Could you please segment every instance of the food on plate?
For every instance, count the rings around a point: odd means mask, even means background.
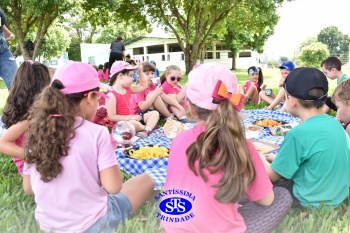
[[[262,129],[262,128],[254,126],[247,126],[246,129],[252,131],[257,131]]]
[[[273,136],[282,136],[286,134],[289,130],[293,128],[292,125],[288,124],[284,125],[283,125],[270,128],[270,131]]]
[[[259,126],[266,127],[273,127],[282,125],[282,122],[279,122],[275,120],[271,119],[267,119],[269,118],[266,119],[258,120],[254,122],[254,124]]]
[[[269,152],[271,151],[265,148],[259,147],[255,147],[257,151],[261,153],[262,154],[264,154]]]
[[[168,150],[167,148],[162,146],[155,145],[153,146],[140,146],[139,149],[130,149],[128,153],[131,158],[146,160],[152,158],[160,158],[167,157],[168,155]]]

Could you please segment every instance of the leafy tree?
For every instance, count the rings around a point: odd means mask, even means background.
[[[323,43],[327,45],[329,50],[330,54],[339,57],[344,58],[348,57],[349,47],[346,43],[349,36],[346,34],[344,34],[340,31],[339,31],[337,27],[333,26],[329,26],[321,30],[317,37],[318,41]],[[342,59],[345,64],[348,60],[348,58],[346,60]]]
[[[206,1],[200,0],[190,0],[186,1],[174,0],[135,0],[140,6],[144,6],[139,10],[148,15],[152,22],[155,22],[164,26],[167,31],[171,31],[177,39],[185,56],[186,72],[187,74],[189,72],[199,56],[209,37],[214,31],[216,27],[223,23],[229,16],[233,16],[236,22],[244,21],[249,21],[256,11],[261,18],[267,12],[261,11],[261,13],[256,5],[261,6],[260,2],[274,3],[271,7],[280,4],[283,0],[260,1],[256,0],[249,0],[245,1],[235,0],[220,0],[222,1],[210,0]],[[242,11],[246,11],[246,13],[242,13]]]
[[[317,42],[319,42],[316,37],[317,36],[311,36],[307,37],[304,41],[302,41],[299,46],[299,51],[300,51],[305,47]]]
[[[268,1],[247,1],[240,4],[238,9],[233,10],[227,18],[226,25],[226,32],[224,36],[226,44],[228,45],[233,55],[232,58],[232,69],[236,68],[235,59],[238,52],[246,46],[247,46],[261,53],[262,53],[265,42],[274,32],[274,27],[277,23],[279,18],[276,11],[279,6],[281,5],[282,1],[266,0]]]
[[[80,44],[81,42],[79,37],[72,37],[71,42],[67,51],[68,51],[68,55],[70,60],[77,61],[81,61],[81,53]]]
[[[327,57],[330,55],[327,45],[320,42],[315,42],[303,47],[298,58],[299,58],[303,66],[319,67],[321,62]]]
[[[14,29],[14,32],[18,40],[19,48],[25,59],[35,59],[37,56],[45,35],[50,27],[60,15],[66,12],[70,9],[75,6],[75,1],[71,0],[64,0],[66,1],[58,0],[45,1],[37,0],[20,0],[18,1],[2,0],[0,5],[4,10],[6,14],[10,19],[11,25]],[[26,40],[29,33],[34,33],[35,35],[33,51],[26,48]],[[14,54],[19,55],[18,48]]]
[[[38,55],[43,57],[50,62],[53,57],[59,57],[65,52],[68,47],[70,43],[70,38],[68,33],[63,27],[59,25],[54,25],[56,26],[51,26],[48,30],[48,32],[44,37],[43,41],[39,49],[38,54]]]

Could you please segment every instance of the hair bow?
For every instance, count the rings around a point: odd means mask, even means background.
[[[222,100],[226,99],[230,101],[236,110],[240,111],[242,109],[244,102],[244,95],[240,94],[233,94],[229,92],[228,91],[226,85],[220,80],[218,80],[216,85],[212,94],[212,97],[215,99],[212,101],[217,100]]]

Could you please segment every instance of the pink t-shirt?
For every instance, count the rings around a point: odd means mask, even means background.
[[[23,160],[19,158],[13,158],[13,160],[18,170],[18,172],[22,177],[23,173],[24,160]],[[14,143],[16,145],[20,147],[23,147],[24,149],[24,143],[25,135],[27,132],[26,130],[19,138],[18,137]]]
[[[107,68],[105,73],[103,70],[98,70],[98,77],[100,81],[108,81],[108,74],[109,70]]]
[[[176,95],[180,93],[182,89],[182,87],[178,84],[175,86],[173,86],[170,84],[165,80],[163,84],[162,83],[163,92],[166,94],[174,94]],[[180,105],[185,106],[186,102],[185,100],[184,100],[180,102]]]
[[[249,89],[251,85],[251,81],[247,80],[249,81],[246,81],[245,86],[245,91],[247,92]],[[258,87],[258,83],[253,84],[255,85],[258,90],[259,85]]]
[[[126,93],[122,95],[113,90],[114,91],[111,91],[114,95],[116,99],[117,104],[116,105],[116,111],[118,115],[132,115],[138,113],[134,111],[133,106],[134,108],[134,103],[132,95],[132,91],[131,88],[126,88]]]
[[[179,218],[193,214],[189,220],[180,222],[172,222],[161,220],[161,223],[166,232],[223,232],[228,233],[245,232],[246,228],[244,220],[238,211],[238,203],[220,203],[214,198],[217,188],[212,188],[213,185],[218,183],[222,176],[222,170],[212,175],[206,169],[205,172],[209,180],[205,183],[200,176],[195,176],[193,172],[188,168],[187,161],[186,150],[197,138],[200,133],[204,131],[205,127],[198,125],[193,128],[182,132],[172,141],[168,163],[168,168],[164,191],[175,189],[182,190],[190,193],[194,200],[179,194],[168,194],[162,198],[181,197],[190,201],[192,205],[192,209],[187,213],[183,215],[168,215],[162,212],[161,213],[166,216]],[[254,201],[259,200],[266,196],[272,189],[272,185],[268,177],[258,153],[250,141],[247,141],[249,151],[255,167],[256,173],[256,177],[247,190],[247,194],[250,200]]]
[[[99,172],[117,164],[116,156],[110,140],[107,128],[93,123],[86,120],[81,124],[82,118],[76,118],[75,129],[76,135],[69,143],[70,148],[67,156],[61,158],[61,162],[63,169],[59,175],[51,181],[46,183],[41,180],[34,164],[24,164],[24,175],[30,175],[31,184],[34,194],[36,204],[35,217],[39,223],[41,229],[48,233],[51,230],[56,233],[75,232],[84,232],[106,213],[107,209],[107,193],[103,190],[99,176]]]
[[[138,112],[140,109],[138,103],[146,100],[147,96],[150,92],[155,90],[155,85],[152,83],[148,88],[141,92],[134,94],[133,93],[134,108],[134,112]]]

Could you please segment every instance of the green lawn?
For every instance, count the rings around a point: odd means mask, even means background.
[[[9,157],[0,154],[0,232],[11,232],[15,233],[20,232],[40,232],[38,227],[34,219],[34,202],[33,197],[25,195],[22,189],[21,178],[17,173],[15,165]],[[350,210],[348,203],[344,203],[335,210],[322,208],[318,210],[291,210],[287,216],[275,231],[283,233],[302,232],[322,232],[327,233],[332,232],[337,233],[344,232],[350,232]],[[150,233],[163,232],[156,217],[155,218],[158,208],[154,202],[149,202],[137,213],[135,217],[127,221],[125,228],[120,228],[120,232],[145,232]],[[277,91],[278,82],[280,75],[278,69],[268,69],[263,70],[265,81],[263,82]],[[8,93],[6,88],[2,80],[0,80],[0,111],[2,110]],[[247,80],[246,70],[236,70],[235,72],[240,84]],[[337,81],[330,81],[330,94],[332,93]],[[263,105],[251,105],[246,108],[259,108]],[[345,69],[344,72],[350,74],[350,69]],[[182,82],[186,82],[186,77]]]

